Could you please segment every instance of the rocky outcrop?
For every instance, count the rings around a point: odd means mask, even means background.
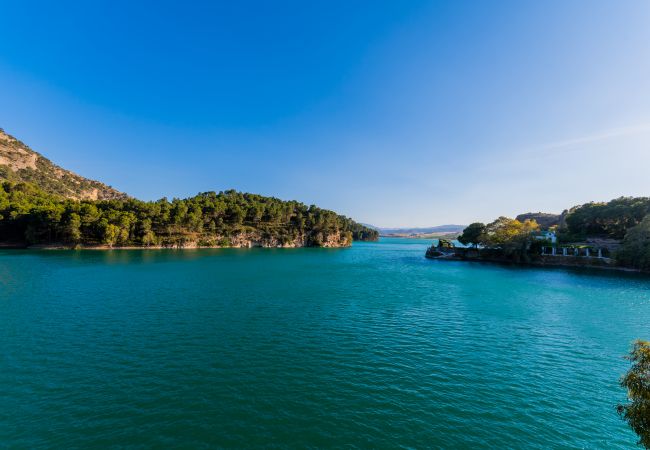
[[[290,248],[309,247],[314,246],[328,248],[346,247],[352,245],[352,238],[347,234],[339,232],[327,233],[318,233],[312,236],[306,235],[302,235],[289,239],[279,239],[278,237],[266,235],[258,231],[252,232],[240,233],[227,237],[217,237],[211,241],[207,241],[192,243],[197,247],[222,247],[245,248],[261,247],[270,248]],[[184,244],[183,248],[188,248]]]

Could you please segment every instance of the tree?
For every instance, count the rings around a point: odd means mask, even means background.
[[[502,216],[497,219],[486,226],[484,231],[480,238],[481,243],[489,247],[501,249],[504,255],[516,259],[528,259],[528,251],[533,241],[533,233],[539,230],[539,225],[533,220],[527,220],[523,222]]]
[[[119,238],[120,234],[120,228],[114,225],[107,222],[105,218],[100,225],[101,231],[101,238],[103,243],[108,245],[111,247],[116,244]]]
[[[69,216],[65,231],[66,237],[68,241],[74,244],[80,243],[82,238],[82,234],[80,229],[81,225],[81,218],[77,213],[73,213]]]
[[[627,394],[630,402],[624,405],[617,405],[617,411],[621,418],[626,421],[639,438],[638,444],[643,445],[646,449],[650,449],[650,342],[638,340],[634,342],[632,349],[626,359],[632,362],[632,366],[626,374],[621,378],[620,382],[621,386],[627,389]]]
[[[32,184],[7,182],[0,182],[0,242],[25,242],[33,244],[61,243],[95,245],[102,243],[112,246],[119,245],[149,246],[154,245],[171,246],[202,242],[226,242],[234,232],[254,233],[271,243],[297,239],[307,243],[320,244],[334,240],[343,245],[350,244],[350,234],[354,240],[377,240],[378,232],[356,223],[347,217],[314,206],[310,207],[295,201],[284,201],[274,198],[234,191],[202,193],[192,198],[144,202],[133,198],[93,201],[89,200],[77,201],[46,193]]]
[[[476,247],[480,243],[480,239],[483,234],[485,230],[485,224],[481,223],[473,223],[466,227],[463,231],[462,235],[458,237],[459,242],[465,245],[469,245],[470,244]]]
[[[527,220],[522,223],[515,219],[512,219],[502,216],[485,227],[481,240],[484,244],[491,246],[504,246],[520,240],[529,238],[532,232],[539,230],[539,227],[535,221]]]
[[[632,267],[643,270],[650,270],[650,215],[646,215],[641,223],[629,229],[626,234],[620,249],[616,256],[617,262],[626,266]]]
[[[155,234],[152,230],[152,220],[147,218],[139,223],[139,228],[138,233],[140,237],[141,242],[143,246],[150,246],[156,244],[156,238]]]
[[[650,211],[650,197],[621,197],[606,203],[588,203],[571,209],[566,216],[566,223],[569,235],[579,239],[589,236],[597,236],[622,239],[630,228],[639,224]]]

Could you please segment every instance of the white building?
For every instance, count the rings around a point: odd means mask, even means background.
[[[546,240],[550,242],[551,244],[555,245],[557,242],[557,237],[554,231],[541,231],[535,233],[535,238],[541,240]]]

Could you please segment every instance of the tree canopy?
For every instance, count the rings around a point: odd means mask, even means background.
[[[229,246],[232,238],[243,233],[254,233],[263,242],[281,245],[296,242],[309,246],[322,246],[332,239],[338,239],[343,246],[354,240],[377,240],[378,232],[331,211],[293,201],[283,201],[276,198],[233,191],[202,193],[190,198],[146,202],[130,198],[96,201],[67,199],[44,192],[32,184],[3,182],[0,186],[0,235],[3,241],[24,242],[28,244],[45,244],[129,246],[182,246],[192,243],[199,246]]]
[[[650,343],[646,341],[638,340],[633,344],[632,350],[626,358],[633,364],[626,374],[621,378],[620,383],[627,391],[629,403],[622,405],[618,405],[617,410],[622,419],[626,421],[639,438],[638,444],[643,445],[646,449],[650,449]]]
[[[547,230],[550,228],[557,226],[560,222],[561,216],[557,214],[544,213],[540,212],[534,213],[529,213],[521,214],[516,217],[516,220],[523,222],[527,220],[533,220],[538,223],[541,229]]]
[[[458,239],[461,243],[485,247],[484,255],[492,257],[509,257],[529,259],[538,253],[543,242],[533,238],[534,232],[553,224],[552,229],[556,230],[559,241],[565,244],[585,245],[584,240],[592,239],[609,241],[605,244],[594,244],[608,249],[618,265],[650,272],[650,197],[622,197],[606,202],[591,202],[564,211],[561,216],[542,213],[529,213],[520,215],[515,219],[501,217],[489,224],[473,223],[464,229]],[[538,217],[544,221],[544,225],[539,224],[533,217]],[[620,248],[617,249],[618,242],[614,241],[620,241]]]
[[[487,246],[500,246],[509,245],[516,241],[526,240],[529,239],[532,233],[539,230],[538,224],[533,220],[528,220],[521,222],[517,220],[502,216],[489,224],[486,225],[481,237],[481,242]]]
[[[593,202],[572,208],[566,215],[566,229],[564,233],[568,234],[568,238],[577,239],[593,236],[617,239],[623,239],[627,230],[639,224],[650,211],[650,197],[621,197],[605,203],[597,203]]]
[[[487,225],[480,223],[473,223],[464,229],[462,235],[457,239],[464,244],[471,244],[475,246],[482,245],[486,251],[492,253],[497,252],[502,256],[518,260],[523,258],[526,259],[532,244],[537,242],[534,237],[534,232],[539,231],[539,225],[533,220],[526,220],[522,222],[518,220],[502,216]]]
[[[626,266],[642,270],[650,270],[650,215],[647,215],[639,224],[629,229],[626,234],[622,244],[616,256],[619,263]]]
[[[458,238],[459,242],[465,245],[472,245],[476,246],[481,242],[481,238],[485,230],[485,224],[478,222],[476,222],[471,224],[464,229],[462,234]]]

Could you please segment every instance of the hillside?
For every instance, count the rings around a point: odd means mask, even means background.
[[[88,179],[57,166],[49,160],[0,128],[0,181],[23,182],[32,183],[44,191],[71,199],[82,200],[103,200],[127,198],[126,194],[120,192],[100,182]]]
[[[131,198],[100,182],[89,180],[57,166],[10,135],[0,132],[0,247],[51,246],[60,247],[310,247],[339,247],[351,245],[353,240],[376,240],[379,233],[335,212],[296,202],[235,191],[211,192],[202,193],[190,198],[147,202]]]

